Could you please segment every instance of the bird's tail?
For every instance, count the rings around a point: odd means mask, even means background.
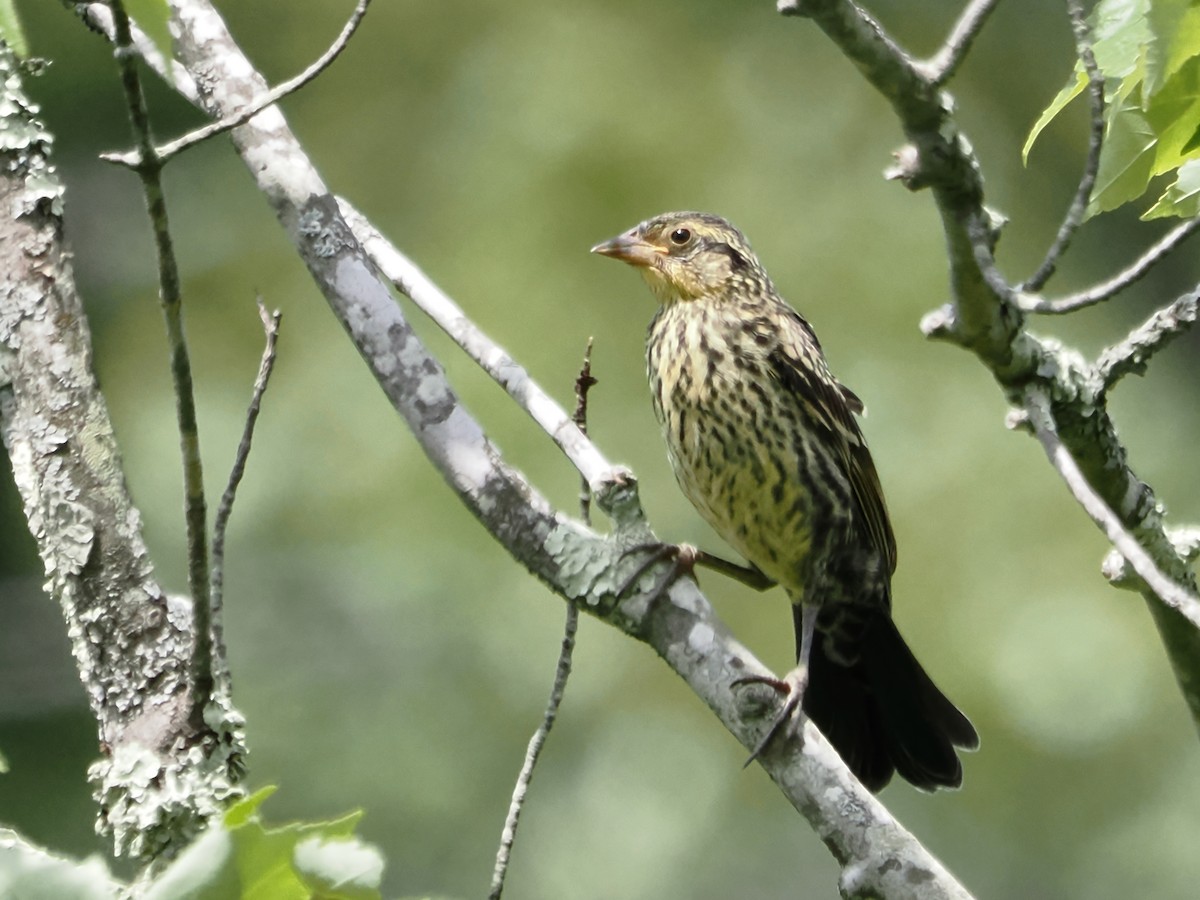
[[[975,750],[979,744],[978,734],[968,719],[947,699],[923,670],[886,612],[880,611],[864,623],[856,661],[847,666],[829,656],[819,633],[811,651],[809,679],[804,698],[803,708],[864,785],[875,792],[887,784],[895,771],[921,790],[961,786],[962,770],[956,749]],[[800,606],[794,606],[799,628]]]

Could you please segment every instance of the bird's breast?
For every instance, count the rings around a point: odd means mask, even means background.
[[[672,467],[683,492],[714,529],[745,557],[784,585],[797,581],[795,570],[808,553],[809,500],[797,478],[804,449],[797,423],[800,413],[797,401],[782,390],[770,367],[765,346],[743,320],[730,321],[718,310],[692,303],[663,307],[650,328],[647,349],[648,370],[655,411],[662,427]]]

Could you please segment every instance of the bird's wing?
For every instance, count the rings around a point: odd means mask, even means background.
[[[862,401],[850,390],[838,382],[829,371],[816,337],[806,320],[789,307],[783,321],[771,362],[782,383],[803,399],[814,421],[827,429],[835,446],[839,448],[842,462],[860,513],[857,519],[864,524],[867,534],[884,559],[889,574],[895,570],[896,546],[877,471],[855,416],[864,410]]]

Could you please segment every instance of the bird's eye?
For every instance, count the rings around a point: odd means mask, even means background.
[[[670,233],[670,240],[675,244],[681,246],[685,244],[691,239],[692,235],[690,230],[686,228],[679,228]]]

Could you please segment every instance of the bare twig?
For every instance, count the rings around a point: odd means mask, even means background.
[[[488,900],[500,900],[502,893],[521,813],[533,773],[549,732],[553,727],[571,670],[573,652],[578,624],[578,607],[575,601],[568,599],[564,633],[551,691],[541,725],[530,739],[523,765],[516,782],[497,853]],[[588,392],[597,382],[591,373],[591,355],[593,340],[588,338],[583,363],[575,384],[576,405],[572,420],[586,435]],[[586,480],[581,478],[580,510],[584,523],[590,525],[591,491]]]
[[[1025,409],[1030,422],[1052,465],[1062,478],[1077,501],[1149,587],[1163,602],[1177,610],[1195,626],[1200,629],[1200,599],[1165,575],[1135,537],[1127,530],[1118,517],[1090,485],[1074,458],[1059,437],[1048,397],[1039,388],[1026,391]]]
[[[334,42],[320,57],[299,74],[268,91],[244,109],[229,115],[155,148],[155,154],[160,164],[164,164],[175,156],[194,145],[244,124],[256,115],[308,84],[327,68],[344,50],[366,14],[371,0],[358,0],[351,16]],[[102,159],[135,169],[142,164],[142,150],[134,150],[123,153],[111,153],[101,154]]]
[[[1132,331],[1125,339],[1102,352],[1096,364],[1098,374],[1105,390],[1109,389],[1121,378],[1129,374],[1143,374],[1150,357],[1194,325],[1198,316],[1198,302],[1200,298],[1200,287],[1180,297],[1167,306],[1154,312],[1142,325]]]
[[[953,75],[968,53],[974,41],[997,4],[999,0],[971,0],[955,24],[945,43],[934,56],[925,61],[916,64],[919,71],[923,73],[933,85],[939,86],[945,84]]]
[[[578,605],[568,598],[564,631],[554,679],[542,722],[529,741],[522,767],[515,785],[497,853],[488,900],[500,900],[503,890],[518,826],[532,776],[550,731],[554,725],[570,673],[578,623]],[[590,337],[586,346],[583,363],[575,384],[576,405],[572,419],[585,435],[587,430],[587,412],[588,390],[598,382],[591,374],[591,353],[593,342]],[[582,479],[580,502],[581,515],[585,524],[590,524],[591,492],[586,479]]]
[[[1048,314],[1060,314],[1067,313],[1108,300],[1146,275],[1154,265],[1161,261],[1182,242],[1200,229],[1200,216],[1180,223],[1153,245],[1134,263],[1110,279],[1084,291],[1054,299],[1044,298],[1040,296],[1022,294],[1018,298],[1021,309],[1028,312]]]
[[[194,720],[203,721],[203,708],[212,696],[214,671],[211,626],[207,513],[190,357],[184,332],[180,278],[170,230],[161,176],[162,164],[156,154],[130,30],[130,21],[121,0],[111,0],[115,34],[116,54],[127,109],[141,160],[135,171],[141,180],[156,247],[159,271],[160,299],[168,338],[184,475],[184,498],[188,556],[188,579],[192,599],[195,642],[191,664],[191,692]]]
[[[222,615],[223,605],[224,547],[228,520],[236,497],[236,493],[244,474],[263,397],[276,361],[278,336],[281,319],[280,311],[268,312],[260,296],[257,305],[265,336],[265,343],[247,411],[243,430],[228,480],[214,517],[212,545],[212,570],[210,591],[214,655],[218,665],[223,665],[226,657],[224,644]]]
[[[1091,38],[1081,0],[1066,0],[1076,42],[1077,52],[1088,79],[1088,91],[1090,115],[1089,144],[1084,170],[1072,202],[1052,244],[1040,266],[1020,287],[1021,292],[1035,292],[1040,290],[1054,273],[1061,255],[1065,252],[1086,214],[1098,171],[1105,127],[1104,78],[1096,62],[1091,43]]]
[[[598,382],[591,372],[591,356],[594,338],[590,337],[587,342],[582,366],[575,383],[576,406],[572,417],[573,421],[583,435],[587,436],[587,407],[589,390]],[[586,525],[591,523],[590,515],[592,496],[587,479],[581,476],[581,489],[579,499],[581,516]]]

